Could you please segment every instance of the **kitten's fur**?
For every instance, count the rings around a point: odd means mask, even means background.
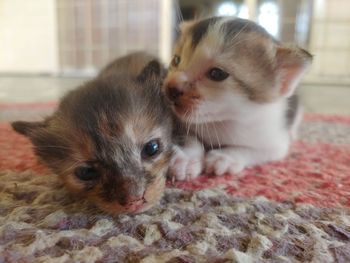
[[[126,212],[138,212],[146,210],[161,198],[165,184],[165,179],[171,152],[172,117],[160,94],[161,85],[165,72],[161,64],[153,57],[145,53],[139,52],[120,58],[106,67],[97,78],[68,93],[61,101],[58,109],[54,114],[41,122],[15,122],[11,125],[18,132],[28,137],[32,141],[36,155],[60,177],[71,192],[89,199],[104,211],[114,214]],[[144,155],[144,146],[152,140],[156,140],[159,145],[159,151],[153,156]],[[77,171],[93,178],[82,180],[76,176]]]
[[[309,53],[299,48],[283,44],[271,37],[262,27],[248,20],[216,17],[202,20],[186,22],[181,26],[181,33],[175,47],[174,57],[162,90],[167,96],[174,112],[188,127],[189,135],[184,146],[178,147],[171,161],[170,171],[179,180],[195,178],[203,171],[220,175],[227,173],[237,173],[246,167],[273,160],[280,160],[286,156],[292,139],[295,135],[301,116],[301,110],[295,90],[298,83],[310,64],[312,59]],[[226,79],[214,82],[209,76],[215,66],[228,74]]]

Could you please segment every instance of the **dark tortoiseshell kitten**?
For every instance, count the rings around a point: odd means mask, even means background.
[[[87,198],[103,210],[112,214],[141,212],[146,210],[156,203],[161,197],[163,193],[168,163],[171,153],[171,144],[172,118],[160,95],[160,89],[164,73],[164,67],[153,57],[141,51],[118,59],[106,67],[96,78],[67,94],[61,101],[58,108],[54,114],[41,122],[26,122],[20,121],[12,123],[13,128],[18,132],[28,137],[33,144],[36,155],[62,179],[69,190],[83,198]]]

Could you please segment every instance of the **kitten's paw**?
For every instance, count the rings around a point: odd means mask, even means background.
[[[212,173],[219,176],[224,174],[227,173],[237,173],[243,170],[244,169],[244,165],[243,161],[236,157],[224,152],[221,150],[212,150],[207,153],[205,160],[205,172],[209,174]]]
[[[172,158],[170,162],[169,169],[170,176],[176,180],[181,181],[194,179],[200,175],[203,169],[203,163],[202,158],[195,158],[190,156],[185,152],[179,148],[177,148],[174,152]]]

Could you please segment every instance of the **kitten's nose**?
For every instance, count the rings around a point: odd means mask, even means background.
[[[183,95],[183,92],[177,88],[175,87],[169,87],[167,93],[168,98],[172,101],[176,101],[177,99]]]
[[[144,194],[139,196],[127,195],[129,193],[125,193],[126,195],[119,199],[119,203],[124,206],[129,206],[135,203],[143,203],[144,201]]]

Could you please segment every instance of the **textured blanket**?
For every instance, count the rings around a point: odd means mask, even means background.
[[[290,155],[286,160],[248,169],[240,174],[217,177],[203,176],[189,183],[170,184],[161,202],[148,212],[132,216],[126,215],[115,217],[105,215],[89,204],[81,200],[75,200],[70,197],[55,176],[37,162],[26,139],[13,133],[7,123],[0,127],[0,262],[350,262],[350,117],[308,115],[301,129],[300,140],[293,145]]]

